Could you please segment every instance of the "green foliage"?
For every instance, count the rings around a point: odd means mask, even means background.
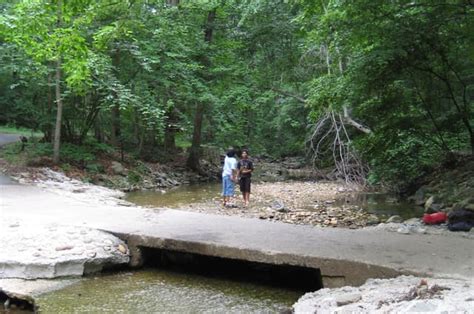
[[[318,4],[311,1],[302,0],[303,11],[299,18],[308,31],[308,49],[314,51],[318,49],[324,74],[314,78],[309,86],[308,101],[311,110],[310,118],[314,121],[327,110],[341,111],[343,107],[349,108],[354,118],[372,130],[370,135],[351,133],[357,144],[357,148],[371,167],[370,181],[375,182],[386,182],[402,186],[410,183],[452,152],[458,150],[474,150],[474,118],[471,88],[474,69],[473,46],[474,8],[467,3],[455,2],[439,4],[423,0],[414,2],[398,1],[324,1]]]
[[[415,134],[407,132],[395,132],[392,134],[374,135],[358,140],[356,145],[369,163],[371,170],[369,181],[373,184],[386,182],[390,183],[393,187],[403,189],[405,185],[428,173],[440,160],[441,152],[439,148],[432,143],[422,140]]]
[[[371,129],[371,135],[363,134],[346,124],[347,132],[364,161],[371,166],[370,181],[407,184],[453,151],[473,149],[474,99],[474,8],[465,1],[436,2],[425,0],[412,2],[373,0],[223,1],[188,0],[174,6],[164,1],[63,1],[62,9],[58,5],[60,1],[22,0],[0,3],[0,122],[42,131],[47,142],[51,141],[56,112],[54,99],[55,64],[61,58],[64,79],[60,84],[64,106],[61,140],[68,143],[61,152],[63,162],[87,168],[92,172],[101,172],[96,159],[97,155],[124,150],[136,157],[151,160],[167,160],[191,146],[197,105],[203,108],[201,146],[248,146],[254,155],[265,154],[280,156],[305,154],[305,140],[313,124],[324,114],[331,111],[341,114],[345,108],[353,119]],[[28,153],[36,156],[50,153],[49,143],[27,146]],[[210,25],[205,24],[211,11],[216,13],[214,20]],[[212,28],[212,40],[208,41],[205,36]]]
[[[21,127],[17,128],[16,126],[9,124],[11,125],[6,125],[0,126],[0,133],[15,134],[21,135],[29,137],[29,136],[40,137],[43,135],[41,132],[36,132],[30,129]]]
[[[128,172],[127,179],[130,184],[136,184],[140,182],[141,182],[142,179],[139,173],[132,170],[131,170]]]

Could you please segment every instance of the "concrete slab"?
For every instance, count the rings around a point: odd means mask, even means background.
[[[374,229],[353,230],[320,228],[279,223],[236,217],[210,215],[165,209],[153,209],[102,204],[96,200],[79,200],[61,196],[33,186],[9,185],[0,187],[0,218],[5,219],[33,222],[37,224],[47,224],[56,223],[64,225],[85,226],[111,232],[128,241],[129,246],[137,248],[137,254],[140,246],[163,248],[207,255],[279,264],[287,264],[320,268],[326,286],[357,285],[372,277],[391,277],[400,274],[419,274],[435,276],[463,277],[473,281],[474,267],[474,243],[472,239],[453,234],[454,236],[425,234],[413,234],[407,235]]]
[[[31,222],[10,221],[7,217],[0,222],[0,227],[2,231],[0,238],[0,278],[20,278],[25,279],[52,278],[70,276],[82,276],[89,273],[98,272],[108,266],[125,264],[129,262],[128,250],[126,246],[121,240],[109,233],[80,226],[64,226],[56,224],[42,225]]]

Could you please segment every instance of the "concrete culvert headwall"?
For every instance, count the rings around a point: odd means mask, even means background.
[[[263,279],[270,274],[275,278],[281,278],[280,282],[287,282],[286,286],[292,286],[305,291],[313,291],[323,287],[328,288],[350,285],[356,286],[361,285],[369,278],[389,278],[398,276],[402,273],[394,269],[353,261],[332,259],[301,255],[269,252],[186,241],[138,236],[129,236],[126,240],[130,250],[132,267],[152,266],[159,267],[172,266],[194,270],[209,267],[222,275],[237,273],[240,278],[248,278]],[[291,277],[299,278],[296,285]],[[241,275],[246,272],[248,276]]]
[[[186,272],[212,277],[216,277],[228,279],[236,281],[255,282],[261,284],[284,287],[305,292],[318,290],[322,288],[321,274],[319,269],[283,264],[274,264],[211,256],[160,249],[142,247],[143,261],[145,267],[152,267],[176,270]]]

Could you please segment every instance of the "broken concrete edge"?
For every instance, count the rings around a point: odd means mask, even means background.
[[[101,261],[107,259],[102,259],[100,260],[86,261],[82,263],[73,265],[69,263],[64,263],[66,268],[61,268],[61,265],[58,264],[53,267],[50,265],[40,265],[45,267],[42,269],[36,265],[32,269],[28,269],[28,265],[19,265],[20,276],[12,276],[8,278],[0,278],[0,299],[3,293],[8,299],[24,301],[29,304],[32,309],[36,309],[35,304],[35,298],[40,295],[45,293],[64,288],[67,285],[62,285],[54,286],[55,281],[60,280],[69,280],[68,285],[77,282],[81,278],[88,275],[116,269],[120,267],[128,266],[129,263],[117,264],[105,262]],[[1,281],[16,280],[28,285],[32,283],[49,281],[53,287],[50,286],[32,291],[22,292],[22,286],[4,287]],[[38,271],[42,271],[42,277],[38,278]],[[27,276],[31,272],[35,272],[36,276]]]
[[[82,277],[91,274],[128,267],[130,260],[130,253],[124,242],[108,231],[100,230],[102,232],[114,237],[118,240],[117,248],[120,253],[105,256],[81,257],[75,258],[72,256],[63,257],[59,262],[54,260],[45,262],[41,261],[29,262],[20,262],[13,260],[6,260],[0,261],[0,299],[9,301],[7,302],[28,304],[29,309],[35,310],[35,299],[38,295],[63,288],[65,286],[57,283],[67,281],[77,282]],[[121,258],[116,258],[118,254]]]
[[[80,277],[86,275],[100,272],[104,270],[111,269],[120,265],[127,265],[130,259],[126,259],[123,263],[118,264],[110,261],[110,258],[106,257],[102,258],[88,259],[67,260],[55,263],[46,263],[26,264],[14,262],[4,262],[0,263],[0,279],[14,278],[30,280],[41,279],[51,279],[65,277]]]
[[[113,234],[126,242],[129,248],[131,256],[129,266],[133,268],[139,268],[143,266],[144,262],[141,248],[160,249],[201,255],[253,262],[277,265],[286,265],[306,267],[320,270],[324,287],[330,288],[350,285],[353,286],[359,286],[365,283],[367,279],[374,278],[393,278],[402,275],[409,275],[430,277],[430,274],[412,270],[398,269],[383,265],[376,265],[360,261],[342,260],[341,259],[317,257],[305,255],[299,255],[270,251],[265,251],[207,243],[179,240],[168,238],[158,238],[139,235],[133,235],[121,233],[115,233]]]

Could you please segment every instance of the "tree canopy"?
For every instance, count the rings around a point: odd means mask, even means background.
[[[0,123],[27,127],[43,131],[48,142],[56,139],[55,152],[60,160],[60,142],[82,145],[91,138],[146,160],[158,160],[185,148],[189,154],[188,166],[200,172],[201,147],[208,145],[224,149],[229,146],[249,147],[253,154],[275,156],[308,155],[317,167],[335,166],[336,175],[346,180],[367,183],[385,182],[406,184],[456,153],[474,153],[474,4],[467,0],[432,1],[332,0],[315,1],[307,0],[259,0],[138,0],[98,1],[76,0],[8,0],[0,4]]]

